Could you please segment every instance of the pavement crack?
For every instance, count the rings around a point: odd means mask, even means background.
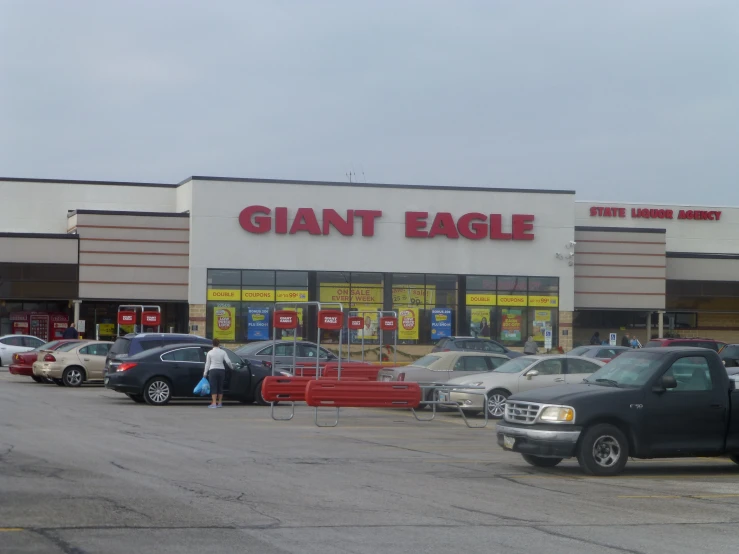
[[[576,496],[576,494],[572,492],[568,492],[549,488],[536,485],[519,481],[513,478],[502,475],[497,475],[498,478],[512,483],[521,486],[529,487],[534,489],[547,491],[565,495]]]
[[[30,529],[30,531],[44,538],[56,546],[65,554],[89,554],[88,552],[78,547],[72,545],[60,537],[53,531],[46,529]]]
[[[602,548],[606,548],[629,554],[646,554],[642,551],[634,550],[611,545],[591,540],[578,537],[575,537],[562,533],[536,526],[532,526],[531,529],[538,531],[547,535],[570,540]]]
[[[502,515],[497,513],[480,510],[453,505],[450,507],[457,509],[468,512],[473,513],[485,515],[489,515],[504,520],[520,522],[520,523],[535,524],[540,523],[522,518],[517,518],[512,516]]]

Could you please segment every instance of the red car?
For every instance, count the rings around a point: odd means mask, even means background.
[[[718,353],[726,344],[725,342],[702,338],[694,338],[672,338],[652,339],[644,345],[645,348],[656,347],[697,347],[710,349]]]
[[[41,377],[33,375],[33,364],[37,359],[39,351],[53,351],[65,344],[83,341],[72,339],[66,339],[64,340],[57,340],[44,344],[34,350],[12,354],[12,362],[9,368],[9,372],[14,375],[30,376],[35,382],[47,382]]]

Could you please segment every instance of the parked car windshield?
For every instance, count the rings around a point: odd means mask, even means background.
[[[119,337],[115,342],[111,348],[109,352],[112,355],[128,355],[131,345],[131,340],[123,337]]]
[[[523,357],[519,357],[509,361],[503,364],[494,370],[495,373],[517,373],[523,371],[538,360],[534,358]]]
[[[69,351],[73,349],[81,344],[80,342],[70,342],[72,343],[67,343],[60,346],[57,350],[57,351],[61,352],[65,352]]]
[[[582,346],[575,348],[569,352],[568,351],[568,355],[577,356],[581,356],[589,351],[591,347],[589,346]]]
[[[55,340],[44,344],[34,349],[34,351],[49,350],[53,349],[60,341],[59,340]]]
[[[428,355],[414,361],[412,365],[426,368],[430,367],[432,364],[440,359],[440,356]]]
[[[584,380],[584,382],[607,386],[640,387],[647,383],[662,363],[663,354],[655,352],[640,352],[627,352],[617,357]]]

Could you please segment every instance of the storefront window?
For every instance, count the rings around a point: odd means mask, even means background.
[[[457,299],[457,275],[394,274],[393,279],[393,310],[398,311],[398,340],[400,344],[428,344],[456,333]]]

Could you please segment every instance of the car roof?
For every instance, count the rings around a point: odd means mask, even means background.
[[[181,343],[176,343],[148,349],[137,353],[129,358],[127,359],[141,358],[149,356],[183,348],[196,348],[207,347],[207,344],[199,344],[191,342],[185,342]],[[228,348],[220,347],[228,350],[233,351]]]
[[[40,338],[32,335],[24,334],[10,334],[6,335],[0,336],[0,339],[8,338],[13,337],[26,337],[35,338],[42,341],[44,340]]]
[[[464,351],[454,350],[456,351],[436,352],[432,352],[423,356],[423,357],[431,355],[432,356],[444,357],[455,356],[491,356],[503,358],[508,358],[505,354],[493,352],[467,351]]]
[[[195,338],[203,340],[209,340],[209,339],[195,335],[183,333],[129,333],[122,337],[130,339],[135,338],[139,338],[154,337],[158,338],[160,337],[164,338],[169,337],[182,337]]]

